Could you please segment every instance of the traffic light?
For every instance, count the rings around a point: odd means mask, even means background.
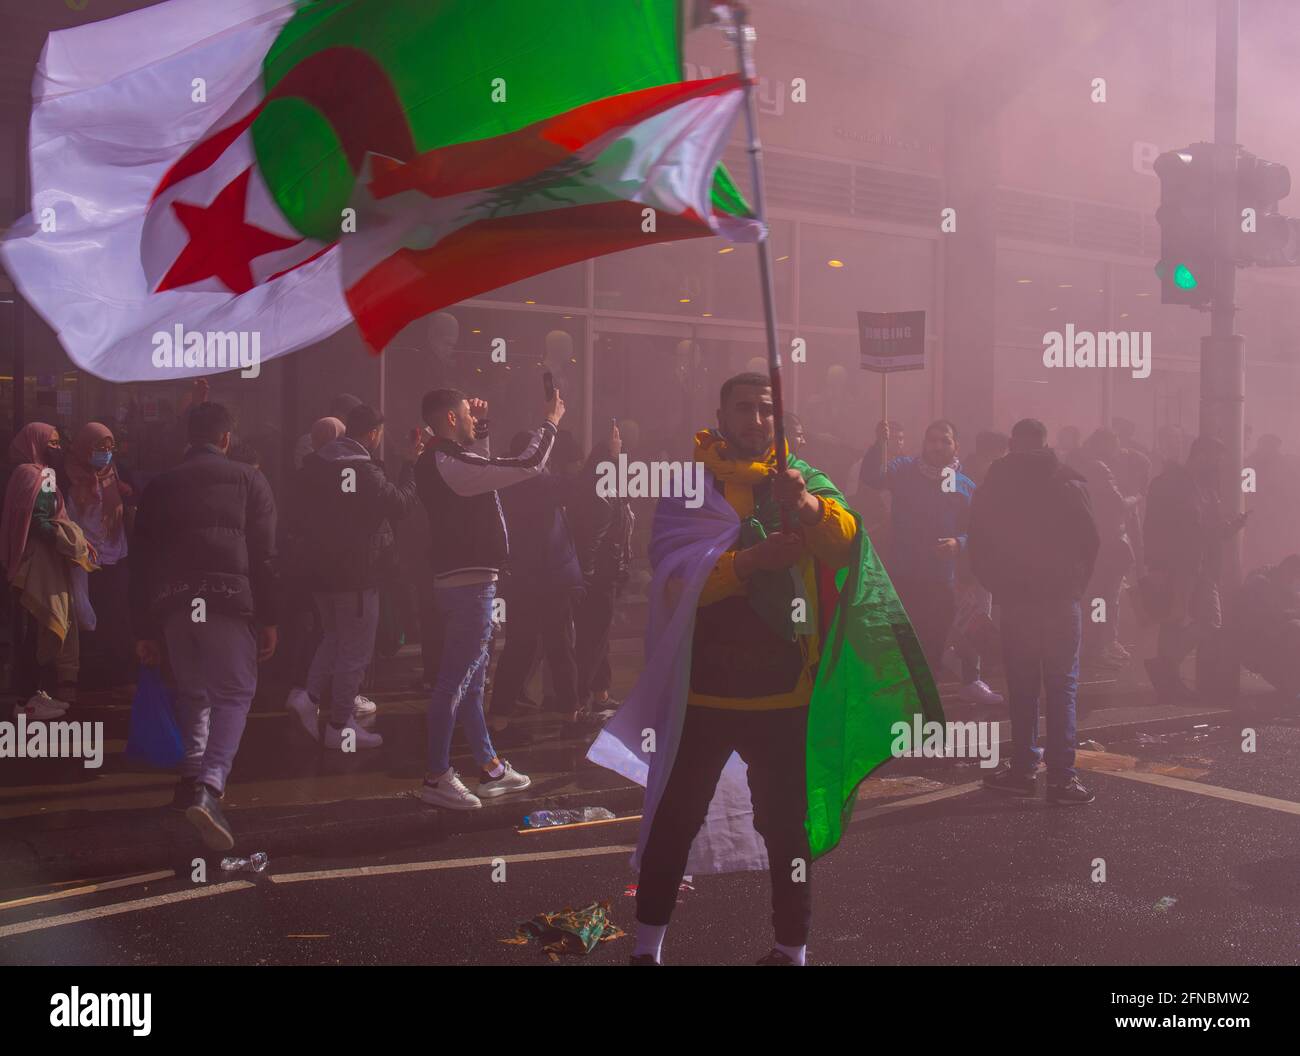
[[[1234,238],[1235,262],[1245,265],[1270,266],[1288,266],[1300,263],[1300,220],[1278,214],[1279,201],[1291,192],[1290,170],[1282,164],[1269,162],[1243,151],[1239,155],[1237,171],[1237,198],[1239,213],[1239,231]]]
[[[1156,215],[1161,231],[1161,257],[1155,271],[1161,280],[1162,303],[1196,306],[1208,305],[1213,297],[1215,257],[1213,183],[1213,144],[1198,143],[1183,149],[1164,153],[1155,160],[1153,167],[1161,182],[1161,203]]]

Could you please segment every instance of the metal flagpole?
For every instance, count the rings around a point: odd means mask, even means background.
[[[754,29],[747,21],[748,9],[745,3],[730,3],[727,8],[731,23],[726,31],[735,41],[740,71],[745,81],[745,114],[753,191],[753,204],[756,218],[763,225],[764,235],[758,244],[761,286],[775,421],[775,449],[778,471],[783,473],[787,468],[782,387],[781,360],[778,343],[771,253],[766,223],[765,196],[761,157],[762,150],[758,129],[755,89],[757,81],[751,48],[757,36]]]

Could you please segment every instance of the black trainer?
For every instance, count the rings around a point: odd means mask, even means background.
[[[176,785],[170,810],[184,813],[195,801],[195,778],[182,776]]]
[[[660,966],[660,962],[655,959],[651,954],[632,954],[629,959],[629,965],[647,965]]]
[[[194,825],[209,848],[220,851],[230,850],[234,845],[233,833],[220,808],[219,798],[213,789],[202,783],[198,783],[195,787],[194,799],[186,811],[186,818]]]
[[[1081,805],[1090,803],[1095,800],[1095,793],[1080,782],[1077,777],[1062,785],[1049,784],[1047,790],[1047,802],[1063,805]]]
[[[984,778],[983,785],[986,789],[1003,794],[1032,797],[1037,795],[1037,781],[1034,775],[1022,775],[1015,773],[1008,765],[997,769],[991,774]]]
[[[755,962],[758,966],[796,966],[796,962],[788,955],[782,951],[774,948],[766,955]]]

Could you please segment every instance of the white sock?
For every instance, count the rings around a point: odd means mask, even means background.
[[[668,925],[656,926],[638,922],[633,956],[650,954],[658,964],[661,958],[661,947]]]
[[[505,768],[503,764],[499,762],[494,766],[484,767],[484,771],[490,779],[495,779],[499,778],[505,774]]]
[[[778,943],[774,944],[775,949],[790,957],[796,965],[805,966],[806,949],[806,945],[796,946],[789,946]]]

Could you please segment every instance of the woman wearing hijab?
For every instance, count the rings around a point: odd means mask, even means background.
[[[9,583],[19,596],[19,624],[15,637],[15,687],[19,693],[14,712],[38,720],[58,718],[69,706],[48,691],[67,697],[75,687],[78,663],[77,620],[73,612],[71,569],[74,563],[90,571],[92,555],[79,528],[68,519],[64,499],[57,485],[57,471],[62,462],[61,438],[54,425],[30,422],[16,434],[9,448],[9,460],[14,468],[8,482],[0,524],[0,556]]]
[[[131,486],[121,478],[114,460],[116,444],[111,428],[99,422],[90,422],[77,434],[66,459],[68,512],[96,552],[100,570],[89,578],[89,602],[94,614],[94,627],[82,639],[81,687],[121,686],[130,681],[130,660],[134,648],[129,619],[126,508],[135,495]]]

